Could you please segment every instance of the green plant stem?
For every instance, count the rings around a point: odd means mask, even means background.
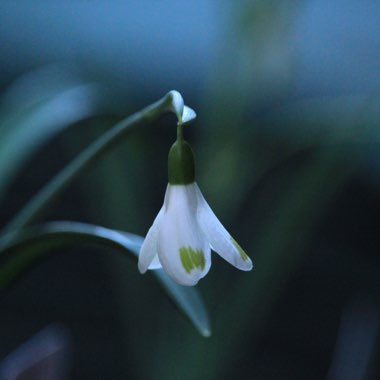
[[[9,236],[15,237],[18,231],[35,220],[40,214],[71,182],[77,178],[94,162],[113,148],[116,144],[121,142],[126,135],[142,124],[148,123],[153,121],[166,112],[173,111],[173,90],[158,101],[150,105],[138,112],[122,120],[102,135],[80,154],[39,191],[27,204],[5,227],[2,233],[15,233]]]

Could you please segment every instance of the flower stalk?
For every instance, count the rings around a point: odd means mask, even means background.
[[[49,205],[76,179],[95,162],[113,149],[115,145],[123,141],[126,136],[138,127],[146,123],[149,123],[157,119],[166,112],[174,112],[178,118],[179,122],[183,123],[182,117],[185,108],[182,97],[179,92],[174,90],[169,92],[160,100],[146,107],[140,111],[120,121],[91,144],[60,172],[48,182],[6,226],[3,233],[13,233],[14,238],[18,231],[35,221],[40,215],[43,210]]]

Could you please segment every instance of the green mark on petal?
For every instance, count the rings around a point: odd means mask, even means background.
[[[235,247],[238,251],[243,261],[245,261],[249,260],[249,258],[248,256],[238,243],[231,237],[230,238]]]
[[[203,252],[201,249],[195,250],[193,248],[189,247],[181,247],[179,251],[182,264],[186,272],[189,273],[194,269],[199,267],[202,271],[205,267],[205,257]]]

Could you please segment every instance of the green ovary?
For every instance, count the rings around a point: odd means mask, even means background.
[[[181,247],[179,251],[182,264],[184,268],[187,273],[190,273],[193,269],[198,268],[202,270],[205,268],[205,257],[203,252],[201,249],[195,250],[193,248],[189,247]]]
[[[235,247],[238,251],[243,261],[247,261],[249,258],[247,254],[245,252],[235,240],[231,237],[230,238]]]

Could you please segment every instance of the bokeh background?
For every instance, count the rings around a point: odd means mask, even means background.
[[[213,335],[204,339],[176,309],[149,274],[141,277],[134,262],[106,251],[87,248],[64,250],[31,270],[0,298],[0,361],[48,325],[59,323],[59,340],[68,347],[64,373],[71,379],[339,379],[379,379],[380,213],[380,22],[380,2],[373,0],[263,0],[249,1],[203,0],[121,1],[20,1],[2,0],[0,4],[0,137],[12,132],[12,123],[28,128],[45,125],[43,143],[20,155],[20,161],[6,161],[9,154],[17,149],[17,142],[0,151],[2,178],[0,222],[4,225],[38,189],[94,139],[120,119],[158,99],[173,88],[181,92],[187,104],[198,112],[197,122],[185,131],[196,155],[197,180],[212,208],[254,261],[254,272],[240,273],[214,254],[211,273],[198,285],[210,314]],[[167,180],[166,154],[175,137],[175,118],[167,115],[154,124],[142,127],[72,185],[44,215],[42,220],[76,220],[145,235],[162,203]]]

